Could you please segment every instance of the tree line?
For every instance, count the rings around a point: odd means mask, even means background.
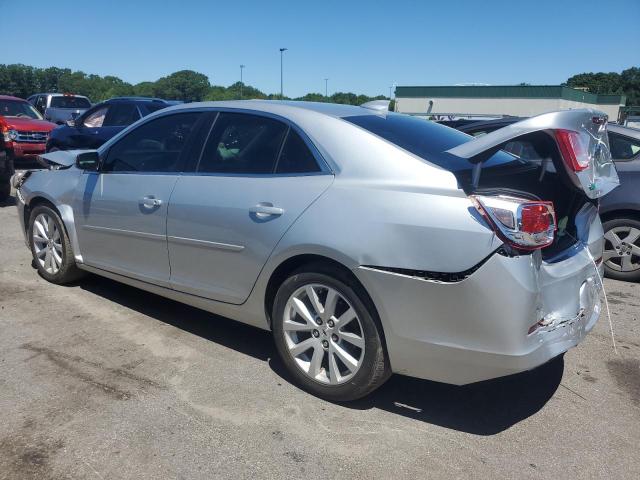
[[[35,93],[44,92],[70,92],[87,96],[94,102],[118,96],[139,96],[156,97],[187,102],[209,100],[231,100],[240,98],[241,89],[243,98],[262,99],[279,99],[279,94],[267,94],[254,87],[238,82],[228,86],[211,85],[206,75],[190,70],[182,70],[161,78],[153,82],[145,82],[130,84],[115,76],[101,76],[59,67],[40,68],[19,64],[0,64],[0,93],[25,98]],[[570,77],[565,84],[571,87],[586,87],[589,92],[600,94],[625,94],[627,98],[627,105],[640,105],[640,68],[632,67],[619,73],[614,72],[582,73]],[[309,93],[294,100],[302,100],[359,105],[368,101],[388,98],[382,95],[374,97],[347,92],[337,92],[326,98],[322,93]]]
[[[586,87],[589,92],[597,94],[623,94],[627,96],[627,106],[640,106],[640,67],[632,67],[619,73],[613,72],[583,73],[572,76],[567,80],[566,85],[570,87]]]
[[[238,82],[228,86],[211,85],[206,75],[190,70],[182,70],[161,78],[153,82],[145,82],[130,84],[115,76],[101,76],[59,67],[40,68],[19,64],[0,64],[0,93],[25,98],[39,92],[68,92],[86,96],[96,102],[119,96],[135,96],[156,97],[171,100],[179,100],[187,102],[217,100],[234,100],[240,98],[241,91],[244,99],[280,99],[278,94],[267,94],[254,87]],[[358,105],[369,101],[388,98],[384,96],[371,97],[347,92],[337,92],[328,97],[318,93],[310,93],[295,99]]]

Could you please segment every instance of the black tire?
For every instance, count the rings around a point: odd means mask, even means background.
[[[623,231],[626,227],[640,230],[640,221],[632,218],[614,218],[604,222],[603,227],[605,234],[605,251],[615,247],[611,241],[606,238],[607,233],[617,228],[622,228]],[[640,281],[640,267],[631,271],[622,271],[612,268],[611,263],[618,265],[621,263],[616,259],[604,262],[605,277],[623,281],[636,282]],[[633,262],[640,262],[640,256],[631,255]],[[637,246],[640,246],[640,238],[633,243]],[[620,239],[624,242],[626,237]]]
[[[384,346],[381,326],[371,301],[364,290],[346,274],[338,269],[319,264],[301,268],[286,279],[279,288],[275,298],[272,314],[272,328],[275,344],[281,359],[296,383],[305,390],[321,398],[331,401],[340,402],[356,400],[367,395],[383,384],[392,374]],[[299,368],[290,353],[285,338],[283,324],[286,305],[291,295],[303,286],[309,284],[321,284],[332,288],[351,304],[362,326],[362,335],[365,341],[365,351],[360,367],[347,382],[335,385],[320,382],[309,376]]]
[[[46,280],[52,283],[59,284],[64,284],[76,281],[84,275],[84,272],[79,269],[76,265],[70,241],[64,225],[58,213],[52,208],[46,205],[39,205],[32,210],[30,215],[28,227],[28,239],[34,262],[39,274]],[[60,233],[61,253],[62,261],[58,270],[54,273],[48,272],[37,257],[33,232],[35,219],[41,214],[45,214],[52,219]]]

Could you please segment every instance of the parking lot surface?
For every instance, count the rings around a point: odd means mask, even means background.
[[[613,349],[607,320],[604,316],[584,342],[561,358],[534,371],[463,388],[397,376],[367,399],[344,405],[332,404],[311,396],[289,383],[268,333],[92,275],[72,286],[56,286],[43,281],[31,267],[31,255],[23,243],[13,203],[0,204],[0,479],[129,478],[143,479],[284,478],[640,478],[640,286],[606,280],[618,354]]]

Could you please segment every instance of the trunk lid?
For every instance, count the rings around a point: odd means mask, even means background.
[[[471,185],[477,187],[484,163],[509,144],[515,141],[531,141],[534,149],[540,148],[549,155],[549,145],[536,145],[546,140],[539,134],[546,134],[555,145],[557,150],[556,154],[563,162],[554,162],[555,168],[564,170],[572,184],[583,191],[588,198],[595,199],[605,195],[619,185],[619,179],[615,165],[612,160],[607,135],[607,116],[598,110],[581,109],[548,113],[523,120],[447,150],[449,154],[469,160],[474,166],[474,174]]]

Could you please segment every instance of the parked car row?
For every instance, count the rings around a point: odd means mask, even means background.
[[[618,176],[609,152],[606,117],[589,110],[554,112],[519,122],[475,138],[451,128],[408,116],[362,107],[300,102],[239,101],[187,105],[155,111],[93,150],[53,151],[40,157],[49,168],[14,175],[20,225],[41,277],[56,284],[74,281],[88,271],[271,331],[281,360],[297,384],[321,397],[342,402],[362,397],[381,385],[393,372],[455,384],[465,384],[535,368],[579,343],[593,327],[601,312],[599,270],[602,266],[604,240],[597,202],[618,185]],[[527,142],[544,160],[506,152],[514,141]],[[90,129],[97,110],[79,116],[81,127]],[[104,125],[110,110],[100,116]]]
[[[123,97],[113,98],[92,106],[87,97],[77,95],[54,93],[32,95],[28,100],[0,94],[0,201],[9,195],[9,179],[16,165],[25,167],[40,154],[51,151],[71,149],[95,149],[129,125],[151,113],[176,103],[155,98],[137,97]]]
[[[69,120],[63,125],[52,131],[46,145],[46,152],[52,151],[74,149],[96,149],[126,127],[151,113],[169,106],[168,102],[160,99],[137,97],[117,97],[97,104],[87,110],[73,120]]]
[[[621,183],[620,187],[604,197],[600,200],[600,213],[605,233],[604,267],[606,275],[611,278],[627,281],[640,281],[640,130],[613,124],[608,126],[608,142],[612,158],[617,167]],[[495,120],[477,121],[456,121],[455,128],[477,138],[523,120],[516,117],[508,117]],[[530,161],[543,162],[544,154],[532,142],[525,140],[514,140],[503,146],[504,150],[520,158]]]

